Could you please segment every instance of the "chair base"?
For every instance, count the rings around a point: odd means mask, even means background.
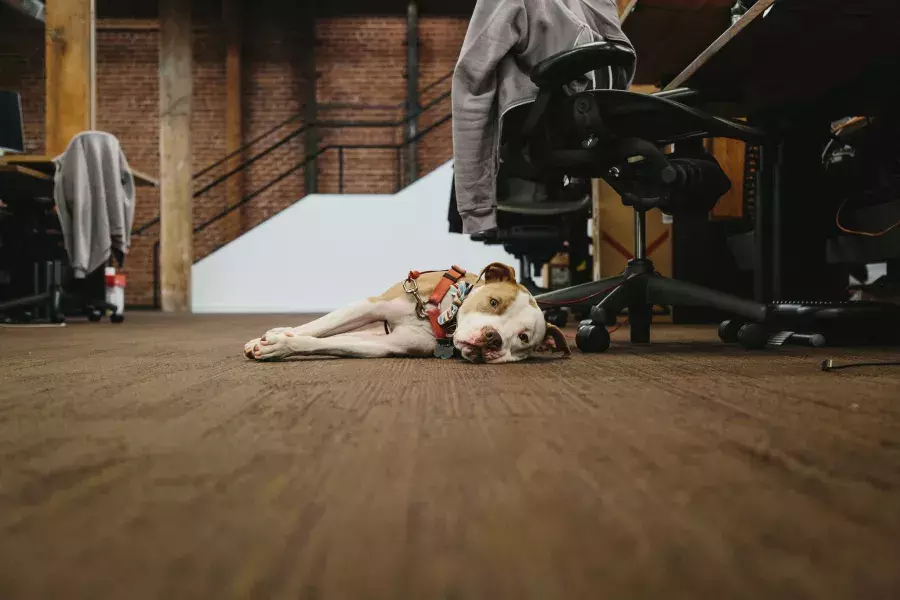
[[[25,317],[25,321],[33,320],[32,310],[38,313],[38,320],[53,323],[65,323],[65,317],[61,308],[63,294],[61,286],[62,274],[62,266],[60,261],[45,261],[44,266],[43,281],[39,282],[38,271],[38,266],[35,267],[35,279],[36,293],[32,295],[18,298],[0,303],[0,316],[11,322],[16,321],[7,315],[11,312],[21,312]]]
[[[65,323],[68,315],[86,316],[92,322],[100,321],[105,313],[109,313],[111,322],[119,323],[124,320],[123,315],[117,313],[118,307],[101,299],[91,300],[83,295],[66,291],[63,287],[62,280],[63,266],[61,261],[45,261],[42,279],[35,274],[35,294],[6,301],[0,302],[0,322],[13,323]]]
[[[700,306],[712,308],[753,321],[762,322],[766,320],[767,306],[690,283],[668,278],[658,274],[649,259],[632,259],[621,275],[536,296],[537,302],[543,307],[563,305],[577,307],[584,306],[602,296],[602,300],[592,308],[590,322],[584,321],[581,329],[592,328],[586,331],[579,330],[578,345],[584,351],[604,351],[608,345],[608,337],[597,331],[615,323],[617,316],[627,308],[631,343],[645,344],[650,342],[653,307],[657,305],[668,306]]]

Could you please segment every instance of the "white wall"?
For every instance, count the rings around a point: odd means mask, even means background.
[[[469,271],[478,271],[490,262],[499,261],[514,265],[518,263],[499,246],[488,246],[470,241],[469,236],[448,233],[447,215],[453,163],[448,163],[395,195],[310,195],[195,264],[192,269],[192,310],[197,313],[313,313],[326,312],[379,293],[405,278],[410,270],[442,270],[456,264]]]

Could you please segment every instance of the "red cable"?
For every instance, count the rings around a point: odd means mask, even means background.
[[[619,330],[620,328],[628,323],[628,318],[625,318],[622,322],[618,323],[615,327],[609,330],[610,335],[611,334]]]
[[[841,217],[841,213],[850,198],[844,199],[838,209],[835,218],[836,227],[843,232],[851,234],[869,237],[880,237],[900,226],[900,221],[896,222],[887,228],[877,232],[868,232],[850,229],[842,225],[840,217]]]
[[[608,290],[601,291],[579,299],[562,302],[558,302],[540,301],[539,304],[544,305],[544,304],[554,306],[565,306],[580,303],[600,295],[612,293],[612,292],[637,275],[632,275]],[[607,331],[611,334],[615,332],[628,323],[628,317],[621,322],[617,323],[617,325]],[[567,336],[570,339],[576,339],[571,337]]]

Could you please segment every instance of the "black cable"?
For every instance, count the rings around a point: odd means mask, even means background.
[[[850,363],[843,365],[839,365],[835,366],[833,359],[827,359],[822,361],[821,368],[824,372],[850,368],[861,367],[895,366],[900,366],[900,361],[882,362],[868,362]]]

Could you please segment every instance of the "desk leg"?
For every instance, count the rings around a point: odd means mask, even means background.
[[[786,300],[845,300],[849,268],[845,265],[829,265],[826,260],[825,247],[827,237],[834,227],[834,217],[838,200],[829,185],[821,160],[821,150],[827,141],[828,122],[818,118],[804,119],[799,115],[777,145],[767,145],[761,149],[759,190],[756,219],[756,251],[755,296],[758,301]]]
[[[782,149],[781,144],[769,144],[760,148],[760,162],[758,194],[755,210],[754,237],[755,250],[754,289],[754,299],[760,303],[766,303],[779,298],[781,291],[780,273],[781,255],[781,231],[780,223],[781,201],[781,185]]]
[[[37,262],[33,262],[33,293],[35,297],[40,296],[44,293],[44,290],[41,283],[41,265]],[[42,310],[43,306],[36,305],[33,312],[34,318],[38,320],[43,318]]]
[[[774,154],[772,158],[772,174],[771,205],[769,210],[771,245],[770,256],[771,260],[769,280],[771,300],[783,300],[782,292],[783,236],[782,220],[783,214],[783,185],[784,149],[782,144],[778,144],[773,150]]]

